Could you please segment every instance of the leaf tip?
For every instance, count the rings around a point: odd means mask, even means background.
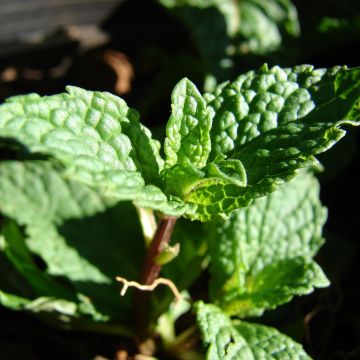
[[[266,63],[265,63],[259,68],[259,72],[262,73],[267,73],[269,70],[268,64]]]

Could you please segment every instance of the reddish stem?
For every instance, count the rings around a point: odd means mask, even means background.
[[[155,281],[159,274],[161,269],[161,265],[157,264],[155,260],[157,256],[161,254],[164,250],[166,246],[169,242],[172,234],[175,223],[177,219],[176,217],[167,217],[162,219],[158,225],[152,241],[148,249],[146,257],[144,261],[140,275],[140,283],[144,285],[151,285]]]
[[[139,278],[139,283],[145,285],[151,285],[157,278],[161,270],[161,265],[156,262],[156,257],[163,252],[166,246],[169,242],[177,219],[176,217],[165,217],[160,220],[153,238],[147,251]],[[139,338],[140,344],[145,342],[149,336],[150,332],[150,320],[151,322],[150,313],[151,308],[150,305],[151,293],[140,291],[136,291],[134,295],[134,314],[138,338]]]

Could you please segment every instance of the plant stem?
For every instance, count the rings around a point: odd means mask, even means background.
[[[145,285],[151,285],[157,278],[161,270],[162,265],[158,264],[156,261],[156,257],[163,252],[167,244],[169,243],[177,218],[168,216],[162,218],[159,223],[153,238],[148,248],[146,256],[144,260],[141,272],[139,278],[139,283]],[[151,293],[140,291],[136,291],[134,295],[134,313],[135,323],[138,339],[140,344],[145,342],[149,338],[151,329],[151,318],[150,314],[151,308],[150,303],[151,297]]]

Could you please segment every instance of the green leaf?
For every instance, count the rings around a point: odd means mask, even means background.
[[[223,81],[231,76],[229,69],[234,66],[236,55],[246,56],[250,53],[257,55],[266,55],[280,49],[287,39],[296,37],[300,35],[299,23],[296,8],[289,0],[202,0],[157,0],[167,8],[184,23],[198,50],[199,54],[204,61],[205,70],[218,81]]]
[[[24,244],[21,235],[13,222],[9,222],[5,227],[6,241],[4,236],[0,235],[0,266],[2,271],[0,278],[0,305],[4,306],[12,310],[27,311],[32,313],[48,322],[57,319],[55,325],[69,327],[69,322],[73,322],[76,318],[76,326],[89,329],[90,322],[103,322],[109,319],[96,310],[89,298],[81,294],[75,292],[64,284],[64,281],[58,282],[56,278],[50,276],[44,271],[40,271],[36,266],[32,260],[32,256]],[[101,325],[93,324],[91,327],[101,331]],[[23,282],[24,278],[33,286],[33,290],[29,288],[28,284]],[[5,252],[7,258],[3,257]],[[49,294],[45,297],[43,294]]]
[[[182,213],[181,204],[177,201],[169,201],[156,185],[161,185],[159,173],[164,163],[159,154],[159,143],[151,138],[151,132],[140,124],[138,113],[127,106],[124,100],[106,92],[93,92],[70,86],[64,94],[41,97],[36,94],[13,97],[0,107],[0,137],[13,139],[24,145],[29,152],[50,155],[64,166],[64,176],[70,179],[74,179],[97,189],[101,194],[121,200],[132,200],[149,207],[173,214]]]
[[[21,264],[17,263],[18,270],[34,285],[33,281],[40,281],[35,288],[41,290],[44,288],[48,291],[52,290],[52,296],[38,296],[32,291],[30,291],[27,285],[11,265],[7,264],[7,259],[3,257],[3,253],[0,248],[0,267],[2,271],[0,278],[0,305],[13,310],[29,312],[52,326],[63,328],[66,330],[73,329],[83,331],[91,331],[100,332],[125,336],[131,336],[131,330],[129,326],[124,327],[117,323],[109,323],[106,315],[99,313],[92,303],[90,298],[81,294],[73,292],[72,300],[61,298],[61,294],[57,290],[64,286],[64,279],[58,284],[55,277],[51,277],[44,272],[34,271],[34,266],[30,267],[26,263],[21,270]],[[13,250],[11,261],[18,255],[17,249],[12,249]],[[0,245],[4,249],[4,237],[0,235]],[[25,274],[23,270],[28,270],[30,274]],[[12,232],[7,231],[9,236]],[[4,250],[8,253],[8,248]],[[29,254],[28,250],[24,249]],[[41,285],[48,285],[45,287]]]
[[[220,85],[213,95],[206,97],[216,113],[213,123],[211,138],[212,142],[212,157],[215,158],[218,154],[229,155],[233,158],[237,155],[245,155],[252,150],[264,151],[277,150],[287,151],[289,149],[268,149],[269,144],[276,145],[273,139],[276,135],[280,135],[278,141],[286,144],[286,139],[290,138],[298,141],[294,143],[293,158],[296,154],[296,145],[303,145],[305,157],[311,150],[324,151],[345,134],[343,130],[337,128],[342,124],[358,125],[354,122],[359,119],[359,111],[357,105],[360,95],[355,89],[360,77],[360,69],[350,69],[337,67],[328,70],[324,69],[315,69],[310,65],[303,65],[292,68],[282,69],[276,66],[270,69],[265,65],[257,71],[251,71],[239,77],[236,81]],[[346,85],[351,89],[352,96],[348,98],[339,84],[344,84],[344,79],[351,79],[353,81],[347,81]],[[340,109],[333,113],[334,103],[338,104]],[[255,145],[261,144],[268,147],[255,149]],[[335,132],[323,140],[326,134],[331,131]],[[261,153],[259,155],[270,157],[271,154]],[[352,116],[348,117],[352,110],[357,110]],[[319,112],[326,118],[319,117]],[[316,143],[312,145],[311,140]],[[299,135],[303,136],[297,139]]]
[[[79,303],[71,302],[66,300],[47,297],[40,297],[34,300],[30,300],[22,297],[5,292],[0,290],[0,305],[1,305],[13,310],[24,311],[28,312],[36,316],[52,326],[60,327],[67,331],[69,328],[81,331],[93,331],[129,337],[133,335],[129,329],[124,327],[119,324],[106,323],[102,322],[103,318],[101,314],[97,313],[90,302],[85,298],[79,300],[83,301]],[[95,324],[94,320],[99,321]]]
[[[205,101],[193,83],[185,78],[176,85],[172,94],[172,113],[167,125],[166,132],[167,136],[164,145],[164,150],[166,154],[166,166],[170,167],[176,164],[191,163],[199,169],[205,165],[211,149],[210,139],[211,117]]]
[[[0,303],[3,307],[4,306],[13,310],[21,310],[30,302],[29,300],[16,295],[10,294],[0,290]]]
[[[14,266],[27,280],[32,287],[36,292],[38,296],[50,296],[73,300],[76,299],[76,294],[66,287],[58,283],[47,274],[38,269],[33,259],[31,254],[25,244],[24,239],[20,231],[14,222],[9,222],[4,226],[3,233],[4,237],[3,242],[0,246],[0,250],[4,251],[5,254],[9,260]]]
[[[311,292],[314,287],[323,287],[328,285],[328,281],[319,266],[311,260],[323,243],[321,235],[323,225],[326,219],[326,209],[322,207],[319,198],[319,185],[315,177],[310,172],[302,172],[299,176],[269,196],[256,200],[249,208],[236,210],[228,221],[214,223],[208,228],[211,259],[211,272],[212,276],[211,289],[212,299],[227,312],[241,317],[261,315],[265,309],[272,309],[279,305],[289,301],[294,295],[302,295]]]
[[[33,298],[36,294],[24,277],[20,274],[9,260],[2,250],[5,241],[3,235],[0,235],[0,288],[3,292],[16,295],[22,297],[29,298]]]
[[[266,54],[278,50],[282,44],[284,37],[289,36],[293,37],[298,36],[300,32],[296,8],[290,1],[286,0],[243,0],[238,3],[240,18],[238,32],[237,31],[238,42],[236,45],[240,53],[247,54],[250,52],[256,54]]]
[[[43,259],[47,267],[46,272],[50,275],[64,279],[78,292],[83,294],[90,299],[98,311],[111,318],[128,320],[131,300],[128,296],[120,298],[118,285],[115,281],[115,276],[119,275],[131,279],[136,279],[141,265],[141,260],[145,250],[135,210],[130,204],[124,203],[115,204],[115,200],[108,200],[92,189],[73,181],[65,181],[59,173],[47,162],[21,162],[9,161],[0,163],[0,211],[5,215],[15,220],[21,225],[25,225],[26,236],[25,243],[28,248]]]
[[[265,309],[272,309],[281,304],[288,302],[296,295],[303,295],[311,293],[315,287],[325,287],[329,285],[329,282],[321,269],[315,262],[303,257],[297,257],[277,261],[267,266],[253,277],[248,274],[244,288],[241,289],[238,285],[238,279],[236,275],[228,280],[224,287],[224,293],[220,301],[220,305],[224,312],[228,314],[237,315],[241,317],[258,316],[262,315]]]
[[[221,360],[242,359],[247,360],[266,359],[283,360],[281,359],[303,360],[311,359],[304,351],[301,345],[271,327],[239,321],[233,321],[217,307],[211,304],[205,304],[202,302],[195,303],[195,308],[197,315],[197,322],[202,334],[204,345],[208,347],[207,356],[207,360]]]
[[[189,204],[197,205],[197,210],[187,214],[191,218],[206,221],[219,216],[228,216],[233,209],[249,205],[253,199],[269,194],[294,177],[299,169],[316,163],[315,155],[327,150],[345,135],[345,131],[340,129],[340,125],[359,125],[360,111],[359,106],[360,96],[357,85],[360,78],[360,69],[334,68],[329,70],[323,69],[315,70],[311,65],[306,65],[284,69],[277,67],[268,69],[266,65],[257,71],[252,71],[240,76],[235,82],[221,84],[214,94],[204,96],[214,114],[211,131],[211,151],[207,164],[197,176],[186,176],[185,191],[180,195]],[[231,177],[240,179],[242,186],[233,181],[207,173],[208,169],[220,162],[223,169],[229,160],[232,165],[234,160],[239,162]],[[181,169],[186,173],[194,173],[189,164]]]
[[[223,81],[229,77],[229,69],[222,65],[230,60],[227,52],[231,45],[231,38],[236,32],[239,26],[239,16],[237,8],[238,5],[236,1],[228,0],[187,0],[183,1],[163,0],[157,0],[164,6],[170,10],[176,17],[182,21],[187,29],[190,36],[195,45],[202,60],[203,71],[215,76],[217,80]]]
[[[120,200],[133,200],[138,206],[156,209],[170,215],[178,216],[186,214],[188,218],[206,221],[220,217],[227,217],[236,208],[248,206],[255,199],[273,192],[296,175],[298,169],[316,163],[315,155],[329,149],[346,133],[339,128],[342,124],[359,125],[359,95],[357,88],[360,76],[360,69],[337,68],[316,70],[307,65],[286,69],[275,67],[269,70],[265,64],[260,70],[246,73],[233,82],[220,85],[214,93],[203,97],[187,79],[180,82],[173,93],[173,113],[169,123],[166,143],[167,167],[162,170],[162,161],[158,154],[158,144],[151,139],[148,131],[138,123],[138,114],[127,107],[123,100],[106,93],[90,92],[76,88],[69,88],[69,93],[40,98],[35,94],[12,99],[0,107],[0,135],[20,141],[32,152],[41,152],[52,156],[66,168],[62,176],[92,186],[103,196]],[[166,195],[161,189],[166,188]]]

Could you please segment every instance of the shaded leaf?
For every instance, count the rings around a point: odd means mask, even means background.
[[[321,269],[315,262],[303,257],[297,257],[277,261],[267,266],[261,271],[252,277],[248,276],[246,279],[245,289],[240,289],[237,285],[237,280],[236,276],[228,280],[224,287],[224,293],[221,299],[221,306],[225,313],[244,317],[261,315],[265,309],[272,309],[281,304],[288,302],[296,295],[305,295],[311,293],[315,287],[325,287],[329,285],[329,282]]]
[[[128,337],[132,336],[130,329],[118,324],[100,322],[104,319],[102,315],[96,312],[91,303],[84,299],[83,302],[77,303],[61,299],[57,299],[49,297],[40,297],[34,300],[30,300],[19,296],[4,292],[0,290],[0,305],[4,306],[10,309],[15,310],[28,312],[35,315],[46,323],[55,326],[68,330],[69,328],[81,331],[93,331],[100,332]],[[94,320],[99,321],[94,323]]]
[[[273,308],[288,301],[295,295],[307,294],[312,291],[314,287],[323,287],[329,284],[320,267],[311,260],[324,241],[321,236],[322,228],[326,218],[326,211],[321,205],[319,198],[319,184],[311,173],[304,172],[274,193],[264,198],[258,199],[249,208],[236,210],[228,221],[214,223],[208,228],[210,239],[211,269],[212,277],[211,290],[212,298],[227,312],[241,317],[261,315],[264,310]]]
[[[122,203],[117,204],[101,196],[95,191],[77,182],[64,180],[60,174],[47,162],[0,162],[0,208],[1,212],[26,227],[26,246],[45,261],[47,273],[53,276],[64,278],[76,291],[89,297],[96,308],[106,316],[123,319],[129,318],[130,297],[120,298],[118,285],[115,281],[115,276],[119,275],[133,279],[137,278],[144,246],[135,211],[130,204]]]
[[[286,39],[298,36],[300,32],[296,7],[288,0],[213,0],[209,1],[199,0],[157,0],[167,8],[184,23],[197,47],[199,54],[204,60],[207,72],[218,81],[226,80],[230,76],[229,71],[234,62],[234,54],[243,56],[249,54],[266,55],[280,49]]]
[[[299,35],[300,31],[296,8],[290,1],[286,0],[242,0],[238,2],[240,20],[237,35],[238,42],[235,45],[240,53],[268,54],[277,50],[281,47],[284,37],[295,37]]]
[[[3,233],[3,241],[0,245],[0,250],[2,250],[20,274],[22,274],[36,292],[37,296],[50,296],[73,300],[76,300],[76,293],[72,291],[68,288],[58,283],[47,274],[43,272],[37,267],[31,254],[25,244],[24,239],[20,231],[14,222],[10,222],[4,226]]]
[[[241,321],[233,321],[217,307],[211,304],[205,304],[199,301],[195,306],[197,317],[197,322],[202,334],[204,345],[208,347],[207,354],[207,359],[212,360],[227,360],[236,359],[253,360],[260,359],[279,360],[286,359],[301,360],[310,359],[301,346],[290,338],[273,328]]]

